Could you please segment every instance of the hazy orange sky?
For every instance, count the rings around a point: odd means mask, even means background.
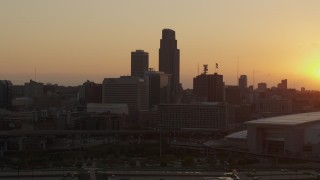
[[[288,78],[288,87],[299,88],[304,85],[307,89],[320,89],[320,0],[314,0],[160,0],[37,0],[0,0],[0,79],[7,79],[12,80],[14,84],[22,84],[30,79],[35,79],[35,68],[37,72],[37,81],[45,83],[56,83],[66,85],[76,85],[81,84],[88,79],[100,83],[106,77],[114,77],[130,74],[130,52],[141,48],[149,53],[149,66],[158,69],[158,50],[160,45],[161,31],[164,27],[175,30],[181,55],[180,64],[181,81],[184,88],[192,87],[192,78],[197,75],[197,64],[209,64],[209,72],[214,73],[214,63],[219,63],[219,73],[224,75],[226,85],[236,84],[237,68],[237,57],[239,57],[239,74],[247,74],[251,85],[253,70],[255,70],[255,83],[262,82],[267,82],[269,87],[277,84],[282,79]]]

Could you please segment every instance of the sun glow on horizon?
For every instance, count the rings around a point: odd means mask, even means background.
[[[313,79],[317,79],[316,80],[320,79],[320,60],[315,60],[311,63],[310,63],[306,69],[305,73],[308,74],[306,75]]]
[[[317,67],[317,70],[315,72],[315,77],[318,79],[320,79],[320,67]]]
[[[2,79],[9,79],[15,84],[23,84],[34,77],[34,69],[37,68],[37,81],[56,83],[66,85],[80,85],[88,79],[100,83],[106,77],[116,77],[130,74],[130,54],[133,50],[142,49],[149,53],[149,66],[158,69],[158,61],[161,32],[162,28],[169,28],[175,30],[178,47],[180,51],[180,81],[184,88],[192,88],[193,78],[197,73],[197,64],[209,64],[209,71],[213,73],[215,63],[219,63],[219,71],[224,77],[225,84],[230,85],[238,84],[237,73],[248,75],[248,83],[252,83],[267,82],[269,87],[275,86],[283,79],[288,79],[289,87],[303,87],[320,90],[320,27],[319,21],[320,17],[320,1],[312,0],[289,0],[279,1],[275,0],[263,1],[250,0],[246,1],[234,1],[230,0],[220,1],[205,0],[201,1],[187,0],[183,3],[168,0],[158,1],[141,0],[138,4],[134,1],[100,0],[87,1],[83,0],[77,0],[77,7],[73,1],[51,1],[35,0],[31,1],[4,0],[0,2],[0,21],[1,27],[0,40],[0,75]],[[237,58],[240,66],[237,71]],[[255,68],[254,78],[252,72]]]

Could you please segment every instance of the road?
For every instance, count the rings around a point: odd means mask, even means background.
[[[90,168],[85,170],[60,170],[40,170],[34,171],[28,170],[12,171],[0,171],[0,179],[17,180],[61,180],[61,178],[65,178],[65,180],[77,180],[77,174],[82,173],[86,173],[91,180],[100,180],[99,176],[100,177],[107,177],[111,180],[127,179],[130,180],[157,180],[161,179],[166,180],[202,180],[209,179],[215,177],[225,177],[227,176],[236,178],[232,173],[228,173],[221,171],[214,172],[191,170],[174,170],[170,171],[166,170],[125,170],[127,171],[119,170],[105,170]],[[318,172],[314,170],[294,170],[296,171],[288,170],[259,170],[255,171],[247,170],[238,170],[235,174],[242,180],[253,179],[255,176],[261,180],[276,179],[288,180],[293,179],[316,179]],[[70,176],[74,173],[74,177]]]
[[[76,170],[33,170],[35,171],[29,170],[10,170],[6,171],[2,170],[1,172],[0,170],[0,179],[17,180],[43,180],[60,180],[63,178],[65,178],[65,180],[77,180],[76,174],[78,174],[78,171]],[[73,177],[71,177],[72,174],[76,175]]]

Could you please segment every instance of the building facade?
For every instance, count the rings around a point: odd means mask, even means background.
[[[177,41],[175,38],[175,31],[174,31],[170,29],[163,29],[162,34],[162,39],[160,40],[159,59],[159,71],[161,71],[167,74],[171,74],[172,75],[171,82],[171,96],[172,102],[176,102],[180,93],[181,86],[180,83],[180,51],[177,47]]]
[[[239,88],[242,90],[246,89],[248,87],[247,83],[248,79],[247,81],[247,75],[241,75],[239,79],[238,85],[239,83]]]
[[[260,82],[262,83],[258,83],[258,90],[257,88],[258,92],[266,92],[267,90],[267,83],[266,83]]]
[[[148,108],[153,108],[159,104],[162,103],[170,103],[170,98],[171,100],[170,93],[170,85],[171,75],[160,72],[150,70],[145,73],[145,81],[146,85],[147,95]]]
[[[43,83],[39,83],[35,81],[31,80],[30,81],[29,83],[25,83],[25,96],[30,98],[34,98],[40,96],[42,96],[44,91],[44,88]]]
[[[313,161],[320,161],[320,138],[319,140],[320,132],[320,112],[311,112],[309,113],[304,113],[281,116],[266,118],[245,122],[246,130],[233,133],[228,135],[225,139],[230,142],[233,150],[235,151],[239,150],[258,155],[265,155],[285,158],[302,159]]]
[[[148,53],[143,51],[144,50],[137,50],[133,52],[131,52],[131,76],[143,78],[146,71],[148,71],[149,63],[149,55]]]
[[[270,98],[266,99],[261,99],[257,100],[256,107],[256,112],[265,115],[266,117],[270,116],[281,115],[291,114],[293,112],[292,109],[292,100],[288,99],[281,99],[273,98]]]
[[[159,104],[160,127],[164,129],[170,129],[175,130],[189,128],[201,129],[224,130],[228,129],[228,124],[229,116],[228,105],[225,103],[204,103],[200,104]]]
[[[80,101],[86,103],[101,103],[102,101],[102,84],[98,84],[90,81],[86,81],[80,88],[79,96]]]
[[[247,128],[247,140],[248,150],[252,152],[258,153],[269,154],[276,154],[286,156],[291,156],[301,158],[315,158],[320,159],[320,142],[319,137],[320,133],[320,125],[319,112],[313,112],[311,113],[305,113],[290,115],[282,116],[251,121],[246,122]]]
[[[225,94],[226,102],[228,102],[228,103],[237,105],[241,104],[241,97],[240,88],[237,86],[226,86],[225,89]]]
[[[203,74],[199,75],[193,79],[193,87],[194,93],[195,95],[200,97],[206,102],[224,102],[225,100],[225,89],[223,80],[223,76],[216,73],[212,74]]]
[[[278,89],[285,90],[287,90],[287,79],[285,79],[280,81],[282,82],[277,85]]]
[[[130,114],[134,114],[139,110],[147,110],[146,91],[145,83],[143,79],[134,77],[126,76],[122,76],[119,78],[105,78],[102,84],[102,103],[114,103],[127,104],[128,106],[129,116]]]
[[[11,81],[7,80],[0,80],[0,109],[9,109],[12,105],[12,89],[13,85],[12,85]]]

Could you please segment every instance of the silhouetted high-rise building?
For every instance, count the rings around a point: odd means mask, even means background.
[[[149,56],[148,53],[143,51],[144,50],[137,50],[133,52],[131,52],[131,76],[133,76],[143,78],[146,71],[148,71],[149,59],[148,60]]]
[[[241,75],[239,79],[238,80],[238,84],[240,91],[241,95],[241,99],[244,103],[246,100],[249,92],[248,88],[247,79],[247,75]]]
[[[239,79],[239,87],[242,91],[243,90],[247,88],[247,76],[245,75],[241,75]]]
[[[231,104],[241,104],[241,95],[240,90],[238,86],[226,86],[225,90],[225,94],[226,102],[227,102]]]
[[[89,81],[87,81],[81,86],[80,91],[80,100],[85,103],[101,103],[102,101],[102,84],[97,84],[93,82]]]
[[[286,90],[287,88],[287,79],[281,80],[281,83],[278,84],[278,88],[282,90]]]
[[[147,89],[147,99],[149,108],[151,108],[161,103],[170,103],[170,85],[171,75],[160,72],[154,71],[150,69],[149,71],[145,72],[145,81]]]
[[[40,96],[42,96],[44,92],[44,90],[43,83],[39,83],[35,81],[31,80],[30,81],[29,83],[25,83],[25,96],[27,97],[34,98]]]
[[[260,83],[258,83],[258,91],[261,92],[265,92],[267,89],[267,84],[262,82]]]
[[[171,82],[171,96],[172,102],[176,102],[178,97],[180,93],[180,88],[181,90],[179,75],[180,77],[180,51],[177,47],[177,41],[175,38],[175,31],[174,31],[170,29],[163,29],[162,32],[162,39],[160,40],[159,59],[159,71],[161,71],[167,74],[171,74],[172,75]]]
[[[194,94],[198,96],[199,97],[203,98],[204,101],[211,102],[224,102],[225,100],[225,91],[224,87],[223,76],[216,73],[212,74],[203,74],[199,75],[193,79],[193,88]]]
[[[5,80],[0,80],[0,109],[7,109],[11,107],[12,103],[12,89],[13,85],[12,85],[11,81]]]
[[[13,85],[12,91],[13,89],[13,95],[12,93],[13,98],[15,98],[24,97],[25,95],[25,89],[24,85]]]
[[[105,78],[102,85],[102,103],[128,104],[128,110],[130,115],[134,115],[137,111],[138,110],[146,110],[147,108],[146,95],[146,89],[144,79],[139,78],[135,77],[126,76],[122,76],[119,78]]]

